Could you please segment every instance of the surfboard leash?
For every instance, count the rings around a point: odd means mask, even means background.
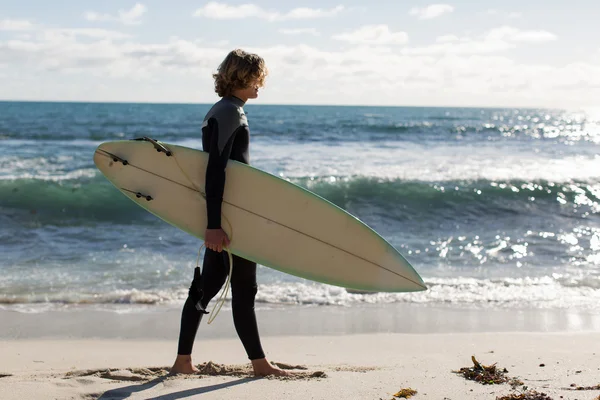
[[[147,137],[134,138],[133,140],[150,142],[158,153],[163,152],[168,157],[172,157],[179,169],[188,181],[196,190],[205,201],[206,197],[204,193],[193,181],[179,163],[173,151],[163,143],[157,140]],[[229,248],[224,247],[228,254],[229,260],[229,274],[224,288],[208,320],[208,324],[212,323],[218,314],[224,303],[227,295],[229,291],[233,265],[233,259],[232,254]],[[229,233],[228,235],[230,242],[233,238],[233,228],[230,222],[222,211],[221,215],[229,227]],[[205,242],[199,247],[196,265],[199,269],[199,261],[202,248],[206,248],[206,244]],[[126,161],[122,163],[126,165]],[[124,161],[120,159],[117,161]]]
[[[207,323],[211,324],[217,316],[225,301],[229,291],[233,265],[233,259],[232,254],[229,248],[224,247],[228,254],[229,262],[229,273],[223,290],[212,311]],[[173,151],[169,149],[163,144],[157,141],[156,141],[160,146],[162,151],[164,151],[167,156],[173,158],[177,166],[188,181],[205,200],[206,198],[203,192],[193,181],[181,166],[178,161]],[[233,228],[230,222],[222,211],[221,215],[229,227],[229,241],[233,240]],[[199,267],[199,261],[202,248],[206,248],[206,243],[204,242],[200,247],[198,251],[198,255],[196,263],[196,267]]]
[[[231,252],[229,249],[225,248],[228,254],[229,260],[229,273],[226,281],[225,288],[222,292],[209,317],[207,323],[210,324],[212,323],[218,314],[224,303],[227,295],[229,291],[232,271],[233,260]],[[206,247],[205,243],[203,243],[198,250],[198,254],[196,262],[196,267],[199,268],[199,263],[201,251],[203,247]]]

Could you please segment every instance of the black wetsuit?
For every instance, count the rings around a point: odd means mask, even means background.
[[[229,158],[249,165],[249,130],[242,100],[232,96],[228,96],[223,98],[212,107],[205,117],[202,127],[202,138],[203,150],[210,154],[206,173],[206,189],[208,229],[221,229],[221,206],[225,182],[225,169]],[[183,307],[178,348],[178,355],[190,355],[200,321],[210,300],[218,293],[224,283],[229,272],[229,259],[226,251],[218,252],[206,248],[204,257],[202,274],[196,269],[188,297]],[[256,269],[255,263],[234,255],[231,280],[232,306],[234,325],[250,360],[259,359],[265,357],[260,341],[254,307],[255,297],[257,292]]]

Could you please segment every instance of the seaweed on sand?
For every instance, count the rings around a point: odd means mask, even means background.
[[[514,393],[509,395],[495,398],[497,400],[554,400],[544,393],[541,393],[534,390],[528,390],[520,393]]]
[[[579,386],[575,384],[572,384],[570,385],[573,389],[570,390],[579,390],[577,391],[586,390],[600,390],[600,384],[593,386]],[[599,397],[600,399],[600,396]]]
[[[496,365],[496,363],[487,366],[480,363],[476,360],[475,356],[472,356],[471,359],[473,363],[473,367],[464,367],[457,371],[452,372],[462,375],[466,380],[472,380],[485,385],[490,384],[499,384],[508,383],[514,387],[524,384],[516,378],[511,378],[506,375],[508,372],[506,368],[499,369]]]
[[[402,389],[393,395],[394,397],[399,398],[403,398],[408,399],[417,394],[417,391],[411,388],[406,388]]]

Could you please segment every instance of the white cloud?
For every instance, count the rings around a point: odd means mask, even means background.
[[[128,77],[134,79],[150,78],[160,73],[177,73],[177,71],[196,71],[204,69],[214,68],[226,53],[225,49],[206,47],[202,47],[202,43],[174,38],[165,43],[151,44],[136,43],[128,40],[131,36],[115,31],[99,29],[45,29],[39,31],[31,40],[12,40],[0,41],[0,62],[21,68],[29,68],[33,70],[52,71],[63,73],[75,73],[90,77],[104,76],[113,77]]]
[[[101,29],[95,28],[74,28],[72,29],[47,29],[41,32],[43,36],[44,34],[46,37],[55,36],[61,36],[73,39],[78,36],[81,36],[94,39],[114,40],[118,40],[130,38],[132,36],[118,31]]]
[[[535,43],[553,41],[557,39],[556,35],[547,31],[541,30],[521,30],[517,28],[508,26],[505,26],[491,30],[485,39],[492,40],[506,40],[512,42],[520,42]]]
[[[460,40],[460,38],[458,36],[454,35],[444,35],[436,38],[436,42],[440,43],[455,42]]]
[[[283,34],[290,35],[298,35],[307,34],[315,36],[319,36],[320,34],[317,29],[313,28],[299,28],[295,29],[280,29],[279,32]]]
[[[492,54],[516,48],[518,44],[533,44],[556,40],[557,36],[547,31],[539,30],[521,30],[517,28],[506,26],[492,29],[482,36],[474,38],[469,36],[461,37],[454,35],[446,35],[436,38],[436,43],[430,45],[403,49],[402,53],[406,55],[430,55],[453,54]]]
[[[239,6],[232,6],[215,2],[209,2],[203,7],[198,9],[194,12],[194,16],[199,17],[205,17],[215,19],[242,19],[251,17],[255,17],[268,19],[274,17],[275,13],[268,12],[253,4],[243,4]]]
[[[119,10],[116,16],[108,14],[101,14],[93,11],[89,11],[84,14],[85,19],[92,21],[114,21],[122,23],[126,25],[136,25],[141,23],[140,19],[143,14],[147,12],[146,6],[140,3],[136,3],[131,9],[127,10]]]
[[[303,7],[294,9],[283,15],[281,19],[310,19],[334,16],[340,12],[344,10],[344,6],[339,5],[329,10],[325,9],[314,9]]]
[[[408,14],[416,16],[420,19],[431,19],[436,18],[444,14],[454,12],[454,7],[450,5],[446,4],[433,4],[423,8],[413,7]]]
[[[404,44],[408,42],[408,34],[405,32],[392,32],[387,25],[366,25],[352,32],[337,34],[331,37],[336,40],[345,41],[354,44],[388,45],[395,44]]]
[[[293,9],[286,13],[281,13],[277,11],[266,10],[257,5],[251,4],[232,5],[216,2],[209,2],[204,6],[196,10],[193,15],[197,17],[203,17],[223,20],[234,19],[257,18],[273,21],[308,19],[313,19],[334,16],[344,10],[344,6],[339,5],[331,9],[311,8],[302,7]]]
[[[0,21],[0,31],[24,31],[32,29],[34,26],[30,21],[21,19],[4,19]]]
[[[489,48],[518,45],[523,38],[531,39],[531,35],[504,29],[489,31],[475,38],[450,36],[424,47],[398,50],[393,46],[373,46],[372,42],[377,36],[358,42],[352,48],[329,51],[305,45],[244,48],[264,56],[271,72],[260,100],[272,103],[286,102],[363,104],[373,102],[380,104],[465,105],[490,106],[577,106],[598,101],[599,90],[589,87],[600,87],[600,60],[557,65],[523,63],[504,55],[490,54]],[[32,31],[30,39],[0,39],[0,60],[5,76],[0,79],[4,96],[16,98],[64,99],[66,95],[75,100],[182,101],[211,101],[215,99],[210,75],[230,49],[196,40],[186,40],[178,38],[152,43],[141,43],[119,32],[99,29],[41,29]],[[27,86],[15,86],[13,77],[27,76]],[[102,88],[91,90],[101,80]],[[68,92],[57,89],[68,85]]]
[[[496,15],[503,16],[514,19],[518,18],[522,18],[523,14],[520,12],[508,12],[502,11],[495,9],[487,9],[484,14],[489,15]]]

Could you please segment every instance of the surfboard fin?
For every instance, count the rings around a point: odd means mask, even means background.
[[[109,157],[114,161],[112,162],[120,162],[125,166],[129,164],[128,161],[114,154],[102,149],[96,151]]]
[[[168,157],[172,155],[172,153],[170,149],[166,146],[158,141],[148,137],[144,136],[145,137],[141,137],[132,139],[132,140],[139,141],[147,141],[151,143],[155,148],[157,152],[164,152]]]

